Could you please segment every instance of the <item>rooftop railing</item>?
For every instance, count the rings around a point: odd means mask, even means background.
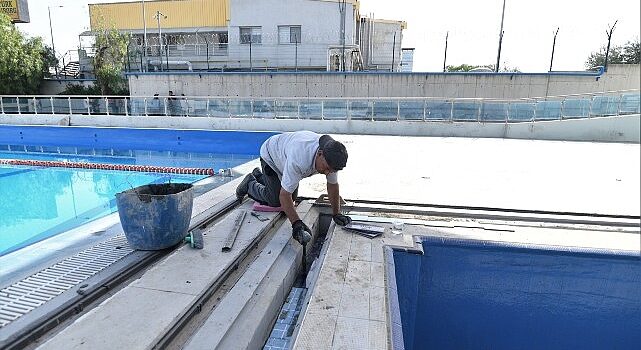
[[[61,115],[91,115],[193,117],[283,119],[387,121],[408,121],[425,122],[434,121],[500,123],[512,123],[586,118],[636,114],[640,113],[640,90],[631,90],[598,94],[575,95],[508,100],[472,98],[264,98],[197,97],[181,96],[156,96],[142,97],[102,96],[0,96],[0,113],[18,115],[40,114]]]

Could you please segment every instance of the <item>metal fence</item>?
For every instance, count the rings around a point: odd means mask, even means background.
[[[634,114],[640,113],[640,95],[639,90],[598,94],[562,96],[537,99],[504,100],[473,98],[253,98],[166,96],[134,97],[110,96],[0,96],[0,114],[34,115],[38,114],[61,115],[92,115],[193,117],[336,120],[389,121],[413,121],[422,122],[437,121],[499,123],[574,119]]]

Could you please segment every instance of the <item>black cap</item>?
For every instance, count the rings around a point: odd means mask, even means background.
[[[334,140],[328,135],[322,135],[319,141],[320,148],[326,161],[331,168],[336,171],[342,170],[345,166],[348,158],[348,154],[345,146],[340,142]]]

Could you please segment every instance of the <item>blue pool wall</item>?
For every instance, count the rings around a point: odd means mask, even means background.
[[[394,349],[638,349],[641,342],[641,260],[638,252],[632,252],[560,247],[540,247],[517,244],[430,237],[422,237],[418,250],[386,248],[388,306],[390,327]]]
[[[0,144],[11,145],[26,145],[71,147],[107,148],[115,149],[156,150],[199,153],[217,153],[222,154],[231,153],[245,155],[258,155],[262,143],[277,132],[227,131],[155,129],[73,127],[65,126],[10,126],[0,126]]]

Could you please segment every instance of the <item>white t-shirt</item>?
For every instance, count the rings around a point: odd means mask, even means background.
[[[319,140],[321,136],[313,132],[307,131],[298,131],[279,134],[271,137],[264,142],[260,150],[260,156],[278,175],[281,182],[281,187],[288,192],[293,193],[302,179],[318,173],[315,168],[315,161],[319,145]],[[338,183],[336,171],[327,175],[326,178],[328,183],[334,184]]]

